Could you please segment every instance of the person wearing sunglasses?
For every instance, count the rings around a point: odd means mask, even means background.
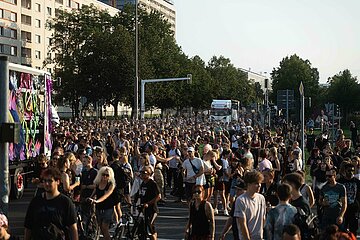
[[[158,213],[159,212],[157,204],[161,197],[160,191],[158,186],[155,181],[151,177],[152,173],[153,174],[151,166],[146,166],[140,171],[140,176],[142,180],[138,193],[139,193],[140,201],[144,208],[144,213],[146,228],[149,232],[147,233],[150,235],[150,239],[153,240],[157,239],[157,234],[154,223]]]
[[[97,221],[105,240],[110,240],[109,227],[112,221],[114,212],[114,201],[111,196],[114,190],[116,183],[115,184],[114,172],[112,168],[107,166],[100,168],[94,181],[94,183],[96,186],[89,200],[91,203],[96,204],[96,213]]]
[[[189,206],[189,219],[186,226],[185,231],[185,239],[198,240],[210,240],[214,239],[215,231],[215,226],[214,211],[210,202],[205,199],[205,191],[203,186],[199,185],[195,185],[192,190],[192,200]]]
[[[335,167],[331,168],[327,168],[326,173],[327,183],[321,188],[320,193],[319,202],[322,209],[322,215],[320,221],[320,229],[325,230],[329,225],[335,224],[342,228],[344,220],[344,216],[347,208],[346,190],[344,185],[337,182],[336,177],[337,172]]]
[[[344,165],[343,167],[344,171],[339,178],[338,182],[344,185],[346,189],[347,197],[347,208],[344,217],[344,229],[348,229],[356,236],[358,228],[358,216],[359,208],[360,186],[360,180],[354,177],[355,171],[355,166],[350,162],[344,162],[340,165]]]

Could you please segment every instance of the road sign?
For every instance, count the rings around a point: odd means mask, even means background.
[[[285,108],[291,109],[295,108],[294,94],[294,90],[290,90],[286,89],[288,90],[278,90],[277,93],[277,103],[278,109],[287,109]]]

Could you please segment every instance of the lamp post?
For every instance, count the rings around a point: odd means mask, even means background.
[[[138,109],[139,99],[138,95],[139,89],[139,84],[138,67],[139,69],[138,62],[138,19],[138,0],[135,0],[135,75],[134,94],[134,116],[135,120],[138,120]]]
[[[301,101],[301,109],[300,113],[301,119],[301,141],[302,159],[302,167],[304,171],[305,155],[304,151],[305,147],[305,127],[304,129],[305,123],[305,119],[304,114],[305,116],[305,111],[304,107],[305,103],[304,89],[303,82],[301,82],[299,88],[300,95]]]

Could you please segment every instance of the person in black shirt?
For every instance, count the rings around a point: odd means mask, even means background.
[[[158,211],[157,202],[161,199],[161,195],[158,186],[154,180],[149,177],[152,175],[152,170],[149,166],[145,166],[140,173],[143,181],[140,186],[139,191],[140,203],[143,204],[144,209],[145,223],[150,231],[151,236],[149,237],[152,239],[157,239],[157,233],[154,224]]]
[[[278,183],[274,182],[275,171],[272,169],[265,169],[262,173],[264,176],[264,181],[261,186],[260,192],[265,198],[267,204],[270,203],[272,207],[278,205],[279,201],[279,199],[277,196],[277,184]]]
[[[84,222],[86,222],[90,215],[91,205],[87,200],[92,194],[95,187],[94,181],[97,175],[97,171],[96,169],[92,167],[92,157],[86,155],[82,160],[83,168],[81,174],[81,189],[80,196],[81,208],[82,218]]]
[[[204,195],[204,188],[199,185],[195,185],[192,190],[193,196],[192,200],[189,206],[190,214],[188,222],[185,228],[185,234],[188,239],[214,239],[215,229],[215,224],[214,213],[211,203],[205,200]]]
[[[285,184],[286,183],[287,183],[292,186],[292,190],[291,195],[292,193],[290,204],[297,208],[299,208],[303,210],[306,215],[310,215],[311,211],[310,206],[309,204],[301,194],[300,192],[300,188],[302,185],[303,179],[301,175],[297,173],[292,173],[285,175],[285,176],[283,180]]]
[[[41,183],[41,178],[42,172],[46,170],[48,167],[48,162],[47,158],[45,154],[40,154],[38,157],[37,165],[35,165],[34,174],[34,178],[32,179],[32,183],[37,185],[37,188],[35,192],[35,196],[41,196],[41,194],[45,191],[44,188],[43,183]]]
[[[112,168],[108,167],[102,167],[98,172],[96,177],[94,183],[96,187],[93,191],[91,198],[89,199],[91,203],[96,204],[96,214],[98,225],[100,225],[101,231],[104,236],[104,240],[110,240],[109,226],[112,221],[113,216],[114,212],[114,201],[111,196],[114,190],[115,186],[114,172],[113,172]],[[92,198],[96,196],[96,199]]]
[[[44,185],[45,193],[32,199],[28,207],[24,223],[25,231],[24,238],[25,240],[36,239],[49,239],[49,233],[53,238],[54,230],[52,233],[43,230],[51,228],[56,231],[60,236],[69,235],[71,240],[78,240],[78,236],[76,220],[76,214],[74,205],[68,197],[60,193],[58,189],[60,182],[61,175],[58,169],[50,168],[44,171],[42,175],[42,181]]]
[[[357,234],[358,226],[359,198],[360,200],[360,180],[356,179],[354,176],[355,171],[355,167],[350,163],[344,163],[344,171],[341,175],[340,179],[336,182],[343,184],[346,188],[347,200],[347,208],[344,217],[344,229],[348,229],[355,235]]]

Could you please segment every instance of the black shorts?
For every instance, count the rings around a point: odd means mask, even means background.
[[[154,224],[155,222],[156,216],[157,218],[157,213],[152,211],[145,210],[145,220],[146,230],[148,233],[149,234],[154,234],[156,233],[156,229]]]
[[[215,186],[214,190],[217,191],[215,190],[222,191],[225,189],[224,182],[222,181],[217,181],[215,182]]]

